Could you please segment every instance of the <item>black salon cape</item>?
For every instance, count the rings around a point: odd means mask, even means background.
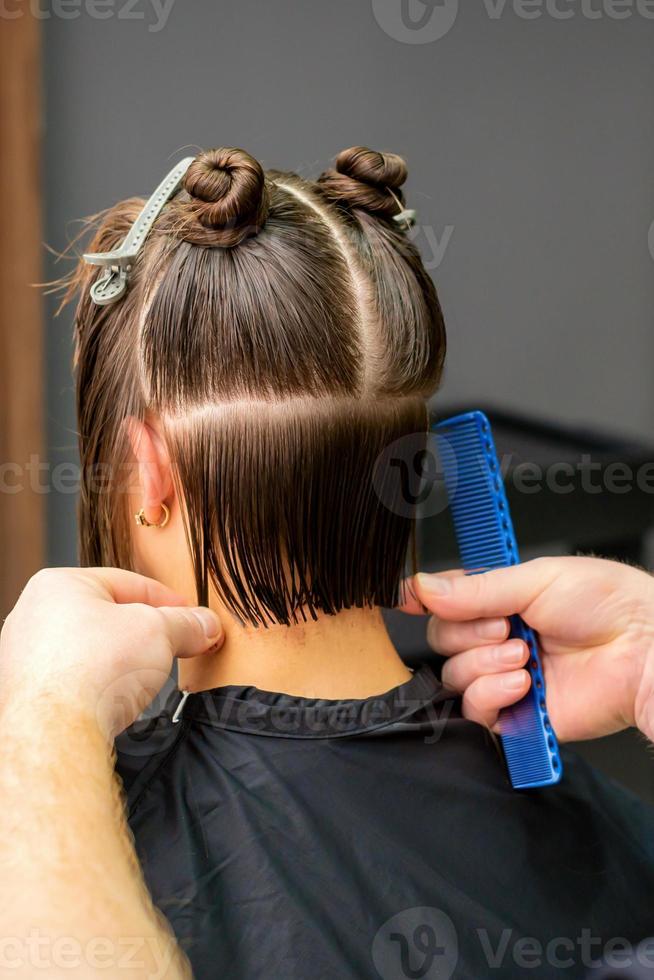
[[[565,777],[559,786],[539,791],[513,792],[494,739],[482,728],[462,718],[459,702],[445,692],[429,667],[421,667],[408,682],[386,694],[363,701],[316,701],[233,686],[190,695],[176,724],[170,718],[181,697],[175,690],[161,713],[144,726],[138,724],[119,737],[117,769],[125,784],[131,829],[149,889],[189,957],[197,980],[379,980],[470,978],[581,977],[616,938],[635,943],[654,932],[654,810],[609,781],[572,754],[564,753]]]

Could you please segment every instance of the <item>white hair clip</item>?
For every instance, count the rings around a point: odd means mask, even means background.
[[[91,298],[99,306],[108,305],[121,298],[127,289],[128,275],[133,266],[134,260],[166,203],[180,190],[183,179],[194,157],[187,157],[178,163],[166,176],[145,204],[120,246],[111,252],[101,253],[87,253],[82,256],[88,264],[104,267],[104,271],[93,284],[90,291]]]
[[[399,212],[391,218],[396,223],[405,226],[405,230],[409,230],[416,224],[417,214],[415,210],[406,208],[398,197],[391,188],[386,188],[397,204]]]
[[[405,224],[406,228],[409,229],[415,225],[417,218],[417,212],[413,209],[405,209],[407,208],[401,210],[398,214],[394,215],[392,220],[399,224]]]

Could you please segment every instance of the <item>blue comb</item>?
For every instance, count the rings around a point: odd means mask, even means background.
[[[468,575],[517,564],[520,559],[489,421],[481,411],[474,411],[440,422],[434,428],[463,568]],[[517,614],[510,618],[510,635],[525,640],[530,650],[529,670],[532,680],[529,692],[521,701],[500,713],[501,738],[512,785],[516,790],[557,784],[563,773],[556,739],[547,714],[544,682],[536,636]]]

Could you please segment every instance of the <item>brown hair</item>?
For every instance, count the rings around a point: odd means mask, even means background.
[[[379,487],[379,458],[391,442],[428,430],[426,399],[439,383],[445,350],[444,325],[436,291],[403,227],[392,220],[402,205],[406,166],[400,157],[357,147],[339,153],[334,167],[312,182],[284,172],[266,171],[243,149],[217,149],[201,153],[188,169],[182,191],[165,207],[134,264],[126,296],[113,306],[95,306],[88,292],[98,270],[80,263],[68,293],[80,293],[74,330],[82,480],[80,528],[81,563],[131,567],[128,516],[114,473],[130,458],[124,420],[154,412],[161,420],[186,521],[199,602],[207,601],[209,581],[240,620],[254,624],[285,623],[354,606],[395,605],[412,527],[412,518]],[[108,251],[119,245],[144,202],[131,198],[102,213],[90,251]],[[104,486],[97,485],[99,469],[109,473]]]

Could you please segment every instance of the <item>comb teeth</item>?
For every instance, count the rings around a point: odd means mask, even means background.
[[[440,423],[435,429],[445,484],[464,570],[470,574],[518,564],[519,554],[489,422],[482,412],[472,412]],[[544,685],[536,636],[519,616],[511,616],[511,636],[525,640],[530,652],[528,667],[532,682],[529,692],[521,701],[500,713],[502,743],[512,784],[516,790],[551,785],[560,780],[562,771],[556,740],[547,714]]]
[[[480,571],[517,564],[519,557],[501,477],[501,473],[487,420],[482,414],[476,412],[440,424],[436,430],[444,477],[464,571]]]
[[[541,739],[538,715],[534,709],[533,698],[528,697],[502,712],[502,744],[510,772],[520,774],[511,780],[515,788],[526,788],[536,785],[546,785],[552,782],[552,763],[546,743]],[[528,744],[530,751],[525,751]]]

